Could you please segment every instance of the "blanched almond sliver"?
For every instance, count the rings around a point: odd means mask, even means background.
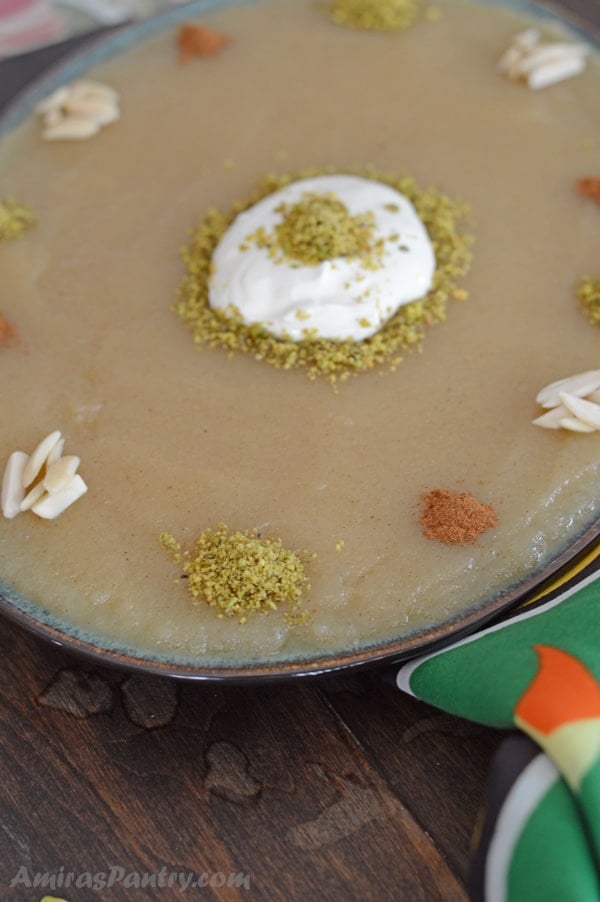
[[[20,511],[23,512],[32,508],[46,493],[43,483],[39,482],[26,494],[20,505]]]
[[[87,485],[79,475],[75,474],[69,481],[60,491],[53,495],[48,495],[32,507],[32,511],[39,516],[45,519],[55,519],[87,491]]]
[[[51,433],[42,440],[31,454],[23,472],[23,487],[25,488],[33,482],[46,462],[48,457],[61,438],[61,432],[57,430]]]
[[[48,468],[57,460],[62,456],[63,448],[64,450],[65,439],[61,437],[60,439],[53,448],[48,455],[46,459],[46,467]]]
[[[70,96],[74,98],[96,98],[106,100],[115,103],[119,101],[119,95],[117,91],[109,86],[99,82],[84,79],[80,79],[67,86]]]
[[[553,408],[532,421],[536,425],[546,428],[553,429],[560,429],[562,420],[569,417],[569,411],[564,405],[560,405],[557,407]]]
[[[95,119],[97,123],[103,126],[110,124],[119,120],[120,116],[120,112],[117,106],[112,111],[101,114],[96,114]]]
[[[51,496],[62,490],[75,474],[80,463],[80,458],[72,455],[68,455],[58,459],[49,467],[43,480],[44,488]]]
[[[102,99],[90,98],[75,99],[67,101],[64,107],[65,116],[69,117],[72,116],[86,118],[91,118],[95,121],[114,121],[119,115],[118,106],[110,101]]]
[[[59,124],[63,121],[64,117],[63,112],[59,109],[55,109],[45,114],[43,120],[45,128],[50,128],[55,126]]]
[[[107,108],[102,112],[97,112],[90,117],[100,126],[105,126],[114,122],[120,118],[120,113],[118,107],[111,108]]]
[[[97,134],[100,129],[100,125],[95,120],[87,118],[73,117],[64,118],[58,123],[44,129],[41,136],[46,140],[84,140]]]
[[[566,418],[561,421],[561,427],[570,431],[585,433],[591,433],[595,431],[595,428],[590,426],[576,418],[572,417],[573,418]]]
[[[36,112],[43,115],[56,110],[60,110],[70,100],[81,99],[100,100],[111,103],[118,103],[119,97],[118,92],[106,85],[88,80],[78,80],[58,88],[36,106]]]
[[[25,494],[22,481],[22,477],[23,471],[28,460],[28,456],[25,452],[19,451],[15,451],[10,456],[7,462],[3,475],[1,495],[1,506],[4,517],[11,519],[15,517],[21,510],[20,506]]]
[[[544,88],[579,74],[585,69],[586,58],[590,51],[587,45],[573,42],[569,43],[557,41],[550,43],[540,42],[539,33],[533,28],[515,36],[510,45],[500,59],[498,65],[499,70],[511,79],[524,81],[534,90]]]
[[[516,35],[513,40],[513,44],[522,50],[528,50],[536,46],[539,41],[539,33],[537,29],[531,28]]]
[[[579,420],[592,428],[600,430],[600,405],[594,403],[565,392],[560,392],[560,399],[563,405]]]
[[[587,55],[588,49],[584,45],[576,44],[556,44],[541,45],[532,49],[523,57],[522,70],[522,74],[527,74],[534,69],[545,65],[574,59],[583,60]]]
[[[536,402],[545,408],[550,408],[558,406],[561,402],[560,397],[560,392],[566,392],[577,397],[585,397],[600,388],[600,370],[588,371],[559,380],[550,384],[541,390],[536,397]]]
[[[43,117],[42,139],[49,141],[68,140],[86,140],[97,134],[100,128],[119,119],[119,95],[114,89],[99,83],[82,79],[63,86],[39,104],[36,109]]]
[[[57,89],[35,107],[36,112],[40,114],[45,114],[60,109],[62,105],[69,95],[69,86],[62,86]]]
[[[581,57],[574,57],[570,58],[557,59],[540,66],[536,66],[529,74],[527,78],[527,82],[529,87],[534,90],[538,90],[579,75],[585,68],[585,60]]]
[[[508,74],[512,76],[517,74],[519,65],[523,57],[521,52],[516,46],[511,46],[504,53],[498,62],[498,68],[500,72]]]

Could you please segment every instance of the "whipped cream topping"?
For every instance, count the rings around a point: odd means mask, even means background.
[[[260,324],[275,336],[299,341],[310,337],[359,341],[375,334],[400,307],[425,296],[431,287],[435,266],[435,255],[427,232],[410,201],[390,186],[370,179],[344,175],[326,175],[296,181],[263,199],[237,217],[222,237],[213,255],[213,270],[209,292],[209,304],[215,309],[235,311],[246,324]],[[374,216],[373,241],[383,240],[382,251],[374,266],[366,266],[361,258],[338,257],[310,266],[274,255],[250,239],[260,228],[269,234],[282,220],[281,205],[296,205],[307,193],[332,194],[345,204],[351,217],[369,212]]]

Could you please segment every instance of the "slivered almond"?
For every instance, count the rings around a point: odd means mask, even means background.
[[[536,425],[546,428],[553,429],[560,429],[562,420],[569,417],[569,411],[564,405],[560,405],[553,408],[532,421]]]
[[[44,438],[33,451],[24,469],[22,477],[23,481],[23,487],[26,488],[34,482],[47,460],[48,456],[52,451],[61,438],[61,432],[57,430],[51,433]]]
[[[117,107],[112,103],[103,99],[89,98],[82,98],[68,101],[64,106],[65,118],[70,119],[71,115],[78,118],[89,118],[100,124],[107,124],[119,118],[119,113]]]
[[[43,488],[52,496],[63,489],[75,474],[80,463],[80,458],[72,455],[67,455],[58,459],[49,467],[43,480]]]
[[[592,370],[561,379],[548,385],[539,392],[536,397],[536,402],[541,406],[545,408],[557,407],[560,403],[560,392],[566,392],[577,397],[586,397],[600,388],[600,370]]]
[[[100,129],[100,125],[92,118],[66,117],[56,124],[45,128],[42,133],[42,137],[46,140],[50,141],[59,140],[84,140],[97,134]]]
[[[14,518],[21,510],[20,505],[24,498],[25,492],[22,481],[23,470],[28,460],[28,456],[25,452],[19,451],[15,451],[10,456],[7,462],[3,475],[1,495],[1,502],[2,512],[4,517],[10,519]]]
[[[65,510],[87,491],[87,486],[83,480],[76,472],[81,459],[73,455],[62,456],[64,441],[60,431],[56,430],[45,437],[38,445],[30,456],[21,451],[13,452],[9,458],[3,475],[1,498],[2,512],[5,517],[11,519],[21,512],[31,510],[39,516],[48,519],[53,519]]]
[[[36,107],[37,112],[43,117],[43,126],[42,137],[47,141],[66,140],[84,140],[96,135],[101,128],[119,119],[119,97],[115,90],[99,83],[82,79],[63,86],[54,92]]]
[[[539,41],[539,34],[538,29],[530,28],[516,35],[513,39],[513,44],[522,49],[529,49],[537,45]]]
[[[114,104],[118,103],[119,99],[118,92],[106,85],[94,81],[81,79],[60,87],[35,106],[36,113],[43,114],[63,108],[70,100],[93,99],[100,100]]]
[[[512,78],[517,78],[522,58],[522,53],[517,47],[511,46],[508,49],[499,61],[498,66],[499,71],[507,75]]]
[[[563,405],[580,421],[594,429],[600,430],[600,405],[591,402],[566,392],[560,392],[560,398]]]
[[[84,494],[89,489],[81,476],[75,474],[60,491],[52,495],[48,495],[32,507],[32,511],[37,515],[45,519],[55,519]]]
[[[61,457],[64,449],[65,440],[62,436],[51,450],[46,459],[46,467],[48,468],[56,461]]]
[[[537,64],[530,72],[527,78],[527,83],[530,88],[534,90],[540,90],[581,74],[585,68],[585,59],[578,57],[566,57],[561,59],[557,58],[543,65]]]
[[[554,63],[559,61],[585,58],[588,52],[587,46],[579,44],[553,43],[555,44],[540,45],[532,48],[523,61],[521,67],[522,74],[527,74],[539,66]]]
[[[120,113],[118,107],[111,108],[113,109],[108,108],[103,112],[96,112],[93,117],[95,122],[102,127],[117,121],[120,117]]]
[[[579,74],[584,68],[589,49],[585,44],[560,42],[548,43],[541,43],[537,30],[529,29],[514,37],[510,45],[500,59],[498,65],[499,70],[513,80],[525,82],[531,89],[538,90]]]
[[[62,86],[57,89],[42,101],[36,105],[35,110],[38,113],[43,115],[56,110],[60,110],[63,103],[69,95],[69,90],[67,86]]]
[[[561,427],[571,431],[583,433],[591,433],[595,431],[595,428],[590,426],[574,417],[569,418],[564,418],[561,422]]]
[[[43,484],[40,482],[33,486],[33,487],[25,496],[20,505],[20,511],[24,512],[32,508],[46,493]]]
[[[59,109],[55,109],[50,111],[44,115],[44,129],[52,128],[58,125],[63,121],[64,117],[63,112]]]
[[[96,81],[85,79],[80,79],[71,83],[69,92],[72,97],[79,98],[83,97],[103,99],[117,104],[119,100],[119,95],[117,91],[109,86]]]

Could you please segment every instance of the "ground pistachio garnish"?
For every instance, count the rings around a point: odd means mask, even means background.
[[[184,551],[174,537],[167,533],[160,534],[160,542],[177,563],[182,563],[183,577],[188,592],[195,600],[219,609],[218,616],[237,616],[242,624],[250,613],[276,611],[280,605],[290,606],[293,610],[285,619],[289,625],[298,625],[306,620],[306,614],[297,610],[305,591],[310,588],[303,558],[308,556],[285,548],[279,538],[262,538],[257,531],[231,531],[222,524],[215,529],[205,529],[196,541],[192,550]]]
[[[377,31],[395,31],[404,29],[410,26],[417,16],[423,0],[332,0],[329,6],[329,15],[333,22],[348,28],[361,29]]]
[[[384,243],[383,239],[374,242],[373,232],[375,221],[372,212],[351,216],[346,205],[332,192],[322,193],[305,192],[296,204],[281,204],[275,210],[283,217],[272,233],[267,233],[263,227],[247,237],[247,242],[268,249],[269,256],[276,262],[291,260],[304,265],[317,265],[322,262],[340,257],[360,259],[365,268],[375,268],[380,261]]]
[[[594,280],[589,276],[585,276],[580,281],[577,294],[584,309],[585,314],[590,322],[594,325],[600,326],[600,279]]]
[[[35,223],[35,217],[30,210],[11,199],[0,200],[0,241],[20,239]]]
[[[303,368],[310,378],[324,377],[333,383],[344,380],[354,373],[364,372],[385,364],[394,370],[404,353],[421,349],[426,326],[444,321],[449,300],[465,300],[468,293],[457,284],[470,268],[473,237],[463,228],[469,211],[467,207],[432,188],[421,189],[412,178],[384,172],[369,167],[350,169],[311,169],[299,173],[266,176],[251,196],[234,204],[228,211],[208,210],[183,253],[186,274],[174,310],[191,330],[195,344],[223,348],[230,352],[242,351],[281,369]],[[209,287],[212,270],[212,255],[222,236],[237,215],[271,194],[297,180],[327,174],[349,174],[371,179],[393,187],[411,201],[428,232],[436,258],[436,268],[431,289],[425,297],[402,306],[375,335],[361,341],[323,339],[316,336],[299,342],[276,337],[260,324],[248,325],[233,313],[212,309],[209,303]]]

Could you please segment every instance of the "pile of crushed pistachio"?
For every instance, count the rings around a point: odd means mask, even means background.
[[[464,228],[468,210],[464,205],[431,188],[421,189],[412,178],[368,169],[320,169],[291,174],[267,176],[249,198],[235,203],[229,211],[209,210],[200,223],[190,243],[182,252],[187,272],[174,310],[190,328],[195,344],[223,348],[230,352],[242,351],[281,369],[303,368],[310,378],[324,377],[333,382],[343,381],[353,373],[365,372],[383,364],[395,368],[406,352],[420,349],[427,326],[444,321],[449,300],[466,300],[467,292],[458,285],[470,268],[473,238]],[[337,341],[315,337],[300,342],[278,338],[260,325],[248,325],[234,314],[212,309],[209,303],[209,286],[212,269],[212,255],[221,238],[236,216],[267,196],[297,180],[332,173],[356,175],[390,185],[411,201],[428,232],[436,258],[436,269],[431,290],[425,297],[401,307],[375,335],[362,341]],[[284,240],[287,229],[283,222]]]
[[[0,241],[7,240],[16,240],[22,238],[26,232],[35,224],[35,217],[30,210],[12,199],[0,200]]]
[[[320,194],[307,192],[296,204],[281,204],[276,210],[283,218],[275,227],[273,233],[267,233],[263,227],[248,237],[247,241],[259,247],[268,249],[269,256],[276,262],[290,260],[303,265],[317,265],[321,262],[339,257],[358,258],[366,268],[374,268],[380,259],[383,249],[383,240],[374,241],[373,236],[375,221],[372,213],[351,216],[346,205],[333,193]]]
[[[181,563],[187,590],[195,600],[219,608],[219,616],[238,616],[240,623],[246,622],[249,613],[277,610],[281,604],[297,609],[305,590],[310,588],[303,561],[298,553],[286,549],[278,538],[261,538],[256,530],[231,532],[224,524],[213,530],[207,529],[197,538],[192,551],[183,551],[176,539],[168,533],[162,533],[159,538],[164,548],[172,554],[175,563]]]
[[[422,4],[422,0],[332,0],[329,7],[329,15],[333,22],[344,27],[377,31],[397,31],[409,27],[415,20]]]
[[[551,383],[540,390],[536,396],[537,403],[545,409],[545,413],[533,420],[533,424],[546,429],[563,429],[578,433],[592,433],[600,431],[600,370],[591,370],[569,376]]]
[[[600,279],[594,280],[590,276],[586,276],[581,279],[578,288],[577,295],[584,309],[585,314],[592,325],[600,326]]]

